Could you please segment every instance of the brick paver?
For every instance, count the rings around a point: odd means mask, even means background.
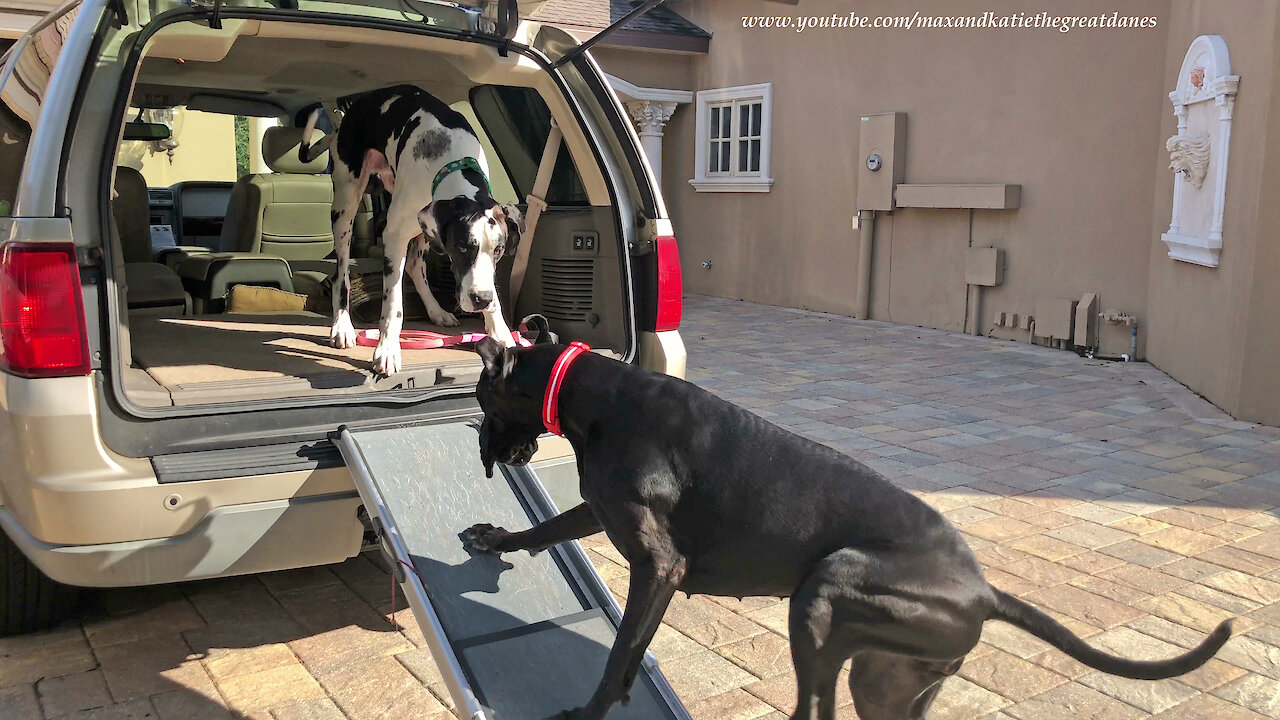
[[[938,698],[930,720],[1058,720],[1062,718],[1193,720],[1250,720],[1280,716],[1280,430],[1234,421],[1148,365],[1107,363],[1028,345],[710,298],[689,297],[683,333],[689,352],[689,379],[763,417],[863,461],[946,514],[971,543],[994,585],[1035,603],[1098,646],[1138,658],[1160,658],[1194,645],[1220,620],[1237,616],[1237,635],[1214,661],[1191,675],[1158,683],[1126,681],[1097,673],[1008,624],[988,623],[981,642]],[[268,720],[450,719],[444,686],[402,597],[392,601],[387,574],[362,556],[341,565],[159,588],[99,592],[86,616],[53,632],[0,640],[0,718],[248,718]],[[779,720],[792,710],[795,683],[786,640],[787,602],[768,598],[677,598],[651,647],[696,719]],[[626,591],[626,563],[601,535],[584,540],[588,555],[616,594]],[[840,719],[855,718],[841,675]]]

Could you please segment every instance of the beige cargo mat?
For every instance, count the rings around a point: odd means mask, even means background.
[[[374,378],[371,371],[373,348],[364,346],[340,350],[329,345],[329,318],[310,312],[261,314],[226,314],[176,318],[134,317],[130,322],[132,352],[135,365],[143,369],[170,394],[172,404],[183,405],[257,398],[357,392],[475,382],[482,365],[477,355],[469,349],[403,350],[403,371],[389,378]],[[417,322],[406,323],[408,328],[452,333],[483,330],[482,320],[466,318],[461,328],[445,328]]]

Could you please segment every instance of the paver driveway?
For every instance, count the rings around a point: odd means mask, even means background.
[[[1280,717],[1280,474],[1280,430],[1233,421],[1150,367],[1084,360],[1072,354],[1018,344],[708,298],[689,297],[683,333],[690,352],[689,379],[770,419],[870,464],[941,510],[967,535],[993,583],[1046,609],[1096,645],[1135,657],[1162,658],[1194,644],[1221,619],[1236,615],[1238,634],[1211,664],[1184,678],[1154,683],[1121,680],[1090,671],[1022,632],[995,622],[935,704],[930,719],[1057,720],[1061,718],[1219,720]],[[388,576],[359,557],[340,566],[169,587],[97,593],[97,609],[56,632],[0,641],[0,718],[255,718],[290,719],[448,718],[438,677],[402,598],[393,617]],[[671,608],[652,648],[696,718],[784,718],[794,700],[783,600],[681,598]],[[597,536],[584,543],[615,593],[625,590],[626,568],[608,542]],[[843,689],[842,719],[856,717]]]

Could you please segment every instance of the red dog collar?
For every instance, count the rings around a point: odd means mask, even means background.
[[[562,435],[559,416],[558,397],[565,376],[569,368],[579,356],[590,351],[590,347],[584,343],[573,341],[559,356],[555,362],[548,382],[544,398],[543,414],[543,421],[547,430],[556,435]]]

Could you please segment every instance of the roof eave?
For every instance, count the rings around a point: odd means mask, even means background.
[[[652,32],[621,29],[616,31],[600,44],[604,46],[610,46],[631,49],[636,49],[685,54],[707,54],[709,50],[710,37],[702,36]]]

